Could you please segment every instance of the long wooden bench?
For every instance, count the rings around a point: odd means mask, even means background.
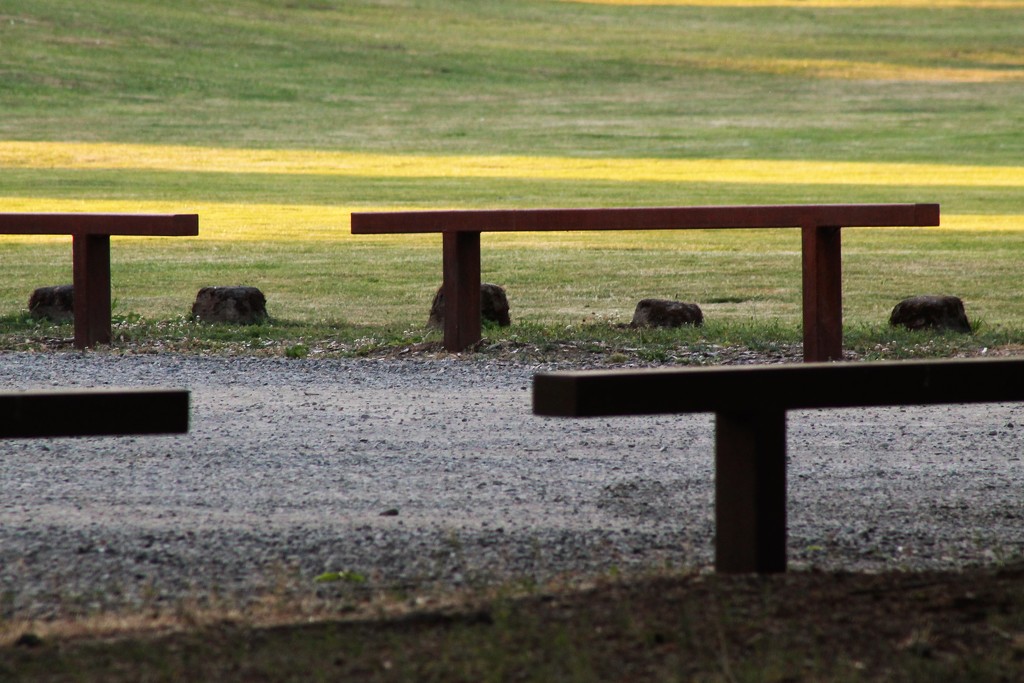
[[[189,424],[189,391],[179,389],[65,389],[48,391],[0,392],[0,438],[35,438],[50,437],[187,433]]]
[[[0,213],[0,234],[67,234],[73,237],[74,337],[74,344],[78,349],[109,343],[111,339],[110,244],[110,235],[133,236],[198,236],[198,216],[194,214],[111,214],[89,213]]]
[[[731,367],[547,373],[534,376],[533,409],[537,415],[577,417],[707,412],[716,413],[715,477],[716,571],[779,573],[786,570],[786,412],[801,409],[1024,401],[1024,359],[989,359]]]
[[[841,231],[842,227],[939,226],[939,204],[859,204],[855,205],[797,205],[513,210],[479,210],[352,213],[351,228],[352,234],[443,233],[443,282],[445,306],[444,346],[448,351],[462,351],[481,340],[480,303],[480,232],[547,231],[801,228],[802,238],[804,359],[812,362],[842,359]]]

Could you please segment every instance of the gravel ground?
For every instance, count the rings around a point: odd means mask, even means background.
[[[532,374],[557,367],[476,356],[385,360],[302,360],[67,352],[0,354],[2,386],[17,389],[89,386],[186,387],[191,390],[192,424],[188,435],[5,441],[0,446],[0,617],[53,617],[82,610],[129,609],[207,595],[251,597],[288,587],[309,588],[324,571],[355,571],[377,587],[460,586],[507,580],[544,580],[568,573],[678,566],[708,568],[713,555],[713,417],[705,415],[578,420],[534,417],[530,410]],[[1024,405],[992,405],[792,412],[789,422],[790,566],[873,571],[991,564],[1024,554]]]

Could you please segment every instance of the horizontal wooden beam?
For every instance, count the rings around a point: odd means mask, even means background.
[[[198,236],[198,214],[140,214],[118,213],[73,213],[0,213],[0,234],[46,234],[101,235],[164,236]]]
[[[754,412],[770,410],[1024,401],[1024,359],[962,359],[831,364],[827,363],[634,370],[541,373],[533,379],[533,411],[539,415],[575,417],[704,412]]]
[[[849,205],[794,205],[612,208],[566,209],[516,209],[394,212],[357,212],[352,214],[351,229],[353,234],[424,233],[431,232],[473,232],[687,229],[762,228],[818,226],[852,227],[939,226],[939,204],[854,204]]]
[[[51,391],[0,392],[0,438],[19,438],[184,433],[188,431],[189,419],[189,391],[176,389],[71,389]]]

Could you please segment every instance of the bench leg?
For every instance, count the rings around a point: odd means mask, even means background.
[[[716,500],[715,507],[716,529],[716,571],[724,573],[771,573],[784,572],[786,568],[786,426],[785,410],[766,410],[749,413],[718,412],[716,416]]]
[[[804,361],[809,362],[820,362],[842,360],[842,293],[841,228],[826,226],[804,226],[802,232]]]
[[[73,267],[75,347],[80,349],[99,344],[108,344],[111,338],[110,247],[110,235],[76,234],[73,238]]]
[[[459,352],[476,344],[481,338],[481,307],[480,300],[481,278],[480,251],[480,232],[445,232],[443,236],[443,282],[445,305],[444,338],[445,349],[451,352]]]

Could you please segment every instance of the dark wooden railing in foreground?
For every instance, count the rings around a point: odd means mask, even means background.
[[[66,389],[49,391],[0,392],[0,438],[26,438],[187,433],[189,425],[189,391],[177,389]]]
[[[0,234],[65,234],[73,237],[73,270],[75,347],[82,348],[111,342],[110,236],[198,236],[198,216],[194,214],[111,214],[89,213],[0,213]]]
[[[841,229],[845,227],[906,227],[939,225],[939,204],[856,204],[852,205],[790,205],[627,208],[433,211],[352,213],[351,228],[352,234],[443,233],[443,281],[445,304],[444,345],[448,351],[462,351],[481,340],[480,301],[480,232],[541,231],[796,228],[802,229],[804,359],[811,362],[842,359]]]
[[[986,359],[699,368],[547,373],[534,376],[533,407],[537,415],[576,417],[706,412],[716,413],[715,495],[716,571],[772,573],[786,570],[786,411],[800,409],[1024,401],[1024,359]]]

